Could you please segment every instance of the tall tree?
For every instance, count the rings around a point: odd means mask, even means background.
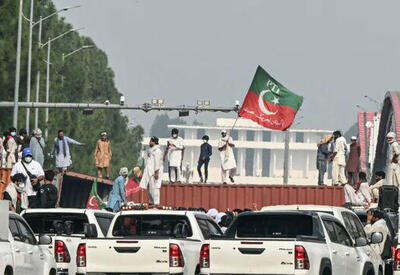
[[[73,32],[51,44],[51,73],[50,102],[95,102],[99,103],[108,100],[113,103],[119,102],[120,95],[114,84],[114,73],[109,66],[106,54],[100,49],[96,47],[94,42],[88,37],[80,36],[77,32]],[[83,115],[82,110],[68,110],[52,109],[50,113],[50,120],[48,125],[49,135],[47,142],[46,151],[51,151],[58,129],[63,129],[67,135],[88,145],[84,147],[72,147],[73,170],[91,174],[95,173],[94,158],[95,145],[101,131],[108,131],[113,151],[112,171],[115,176],[121,166],[133,167],[140,153],[143,130],[142,126],[129,127],[127,118],[118,110],[97,110],[90,116]],[[19,1],[11,0],[1,0],[0,5],[0,16],[1,20],[0,29],[0,100],[12,101],[14,92],[18,10]],[[41,60],[46,59],[47,47],[39,49],[36,42],[38,38],[38,31],[34,28],[33,39],[32,73],[34,77],[39,68],[41,72],[40,92],[40,101],[45,101],[45,63]],[[72,28],[63,18],[55,16],[43,22],[42,41],[50,37],[54,37]],[[20,94],[19,100],[26,101],[26,86],[28,26],[27,22],[23,21]],[[51,0],[35,1],[34,20],[38,20],[40,16],[45,16],[57,11]],[[12,108],[0,108],[0,132],[9,128],[12,124]],[[62,62],[62,53],[68,53],[84,45],[94,45],[95,47],[81,51]],[[20,109],[19,116],[19,126],[25,127],[25,110]],[[44,109],[39,109],[40,119],[39,127],[43,130],[46,126],[44,122]],[[32,77],[32,85],[31,94],[35,94],[36,78]],[[29,1],[25,1],[24,13],[29,14]],[[47,160],[46,163],[49,167],[55,160]],[[35,116],[31,115],[31,128]]]

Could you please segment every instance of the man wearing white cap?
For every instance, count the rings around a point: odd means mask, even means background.
[[[29,147],[32,149],[33,153],[33,159],[40,163],[40,164],[43,168],[44,160],[44,151],[45,143],[43,138],[42,137],[42,131],[38,128],[39,129],[35,129],[33,133],[35,135],[30,139],[30,143]]]
[[[150,140],[149,144],[150,150],[149,148],[146,164],[140,184],[140,187],[148,190],[148,197],[150,206],[156,206],[160,204],[160,194],[161,182],[162,184],[161,178],[163,170],[163,155],[159,145],[159,139],[154,136]]]
[[[340,131],[335,131],[333,134],[335,141],[335,146],[334,151],[330,159],[332,162],[332,181],[333,185],[346,184],[347,182],[346,176],[345,174],[346,160],[346,156],[347,146],[345,138],[343,137],[342,136]]]
[[[227,131],[222,129],[221,134],[221,138],[218,145],[218,149],[220,152],[221,163],[222,183],[225,184],[227,183],[227,178],[228,176],[230,180],[233,184],[234,182],[233,175],[234,177],[236,170],[236,164],[235,157],[233,151],[234,146],[232,137],[228,136],[227,135]]]
[[[400,186],[400,165],[399,161],[400,151],[400,147],[396,140],[396,136],[394,132],[389,132],[386,137],[387,141],[389,145],[389,166],[387,179],[387,183],[390,185]]]

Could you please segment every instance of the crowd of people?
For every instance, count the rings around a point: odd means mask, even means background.
[[[340,131],[334,131],[333,135],[329,135],[320,140],[318,145],[316,165],[319,173],[318,180],[318,185],[324,185],[325,175],[328,171],[328,178],[332,178],[332,186],[343,185],[345,192],[345,202],[354,205],[367,207],[372,203],[377,203],[379,199],[379,188],[384,185],[391,185],[400,186],[400,164],[399,160],[400,152],[400,147],[396,140],[396,135],[392,132],[388,133],[386,137],[386,141],[389,147],[387,176],[384,171],[376,171],[370,181],[368,181],[368,176],[366,171],[361,171],[360,164],[361,149],[356,136],[351,137],[351,141],[350,146],[347,145],[346,140],[342,135]]]
[[[0,199],[6,199],[10,201],[10,209],[19,212],[26,208],[49,207],[56,207],[59,195],[57,187],[57,183],[54,179],[56,174],[63,174],[68,170],[72,163],[70,148],[71,145],[85,146],[85,144],[77,141],[65,135],[62,129],[59,130],[52,146],[46,155],[46,144],[40,129],[35,129],[30,136],[26,129],[20,129],[18,133],[16,128],[12,127],[7,131],[3,132],[0,136]],[[106,178],[110,178],[110,170],[109,168],[112,155],[111,145],[106,132],[102,132],[95,148],[94,163],[98,171],[98,177],[102,177],[103,169],[106,173]],[[45,172],[43,168],[46,158],[54,158],[55,170],[48,170]]]

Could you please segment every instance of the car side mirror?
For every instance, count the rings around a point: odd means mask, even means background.
[[[97,238],[98,236],[97,229],[95,224],[84,224],[84,234],[86,238]]]
[[[39,238],[39,245],[48,245],[52,244],[52,240],[51,236],[47,235],[41,235]]]
[[[367,245],[368,244],[367,240],[363,237],[359,237],[357,238],[355,243],[356,247],[362,247]]]
[[[372,234],[371,239],[371,243],[374,244],[378,244],[382,242],[383,241],[383,237],[382,233],[378,232],[376,232]]]

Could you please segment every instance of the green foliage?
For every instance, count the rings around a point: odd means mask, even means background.
[[[113,157],[111,165],[112,173],[115,176],[121,166],[132,167],[138,158],[143,134],[143,128],[139,126],[128,128],[128,119],[117,110],[96,110],[92,115],[86,116],[82,114],[82,110],[70,110],[50,109],[50,118],[48,126],[49,137],[47,141],[46,151],[51,151],[58,129],[64,129],[66,135],[87,145],[83,147],[71,146],[74,171],[91,174],[95,174],[94,157],[95,145],[101,131],[108,131],[113,151]],[[51,44],[51,71],[50,102],[92,102],[101,103],[108,99],[113,103],[118,103],[120,95],[115,87],[114,78],[114,73],[109,66],[106,54],[100,49],[96,47],[83,50],[62,61],[62,53],[66,54],[85,45],[95,45],[91,38],[80,36],[77,32],[73,32]],[[19,1],[13,0],[1,0],[0,5],[0,100],[13,101],[14,93],[18,14]],[[36,89],[36,73],[39,68],[41,73],[40,86],[40,101],[45,102],[46,65],[42,60],[47,59],[47,47],[38,49],[38,25],[36,25],[33,32],[32,83],[30,100],[34,100]],[[23,19],[20,94],[19,100],[26,102],[28,34],[28,23]],[[43,22],[42,37],[42,43],[45,43],[48,37],[54,37],[72,28],[63,18],[55,16]],[[34,21],[38,20],[40,15],[45,16],[54,13],[56,9],[51,0],[35,1]],[[0,108],[0,131],[7,130],[12,124],[12,109]],[[25,109],[20,109],[18,127],[25,127]],[[44,119],[44,109],[39,110],[40,115],[39,126],[43,131],[46,127]],[[29,9],[30,1],[24,1],[24,14],[29,16]],[[34,122],[34,114],[31,110],[31,130]],[[54,165],[54,160],[46,160],[48,165]]]

